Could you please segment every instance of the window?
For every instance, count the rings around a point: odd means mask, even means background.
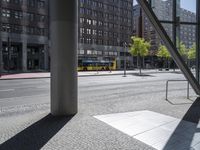
[[[83,55],[84,55],[84,50],[80,50],[79,49],[78,54]]]
[[[38,0],[38,8],[44,8],[45,6],[45,1],[43,0]]]
[[[22,12],[20,11],[14,11],[14,18],[17,19],[21,19],[23,16]]]
[[[87,34],[91,34],[91,29],[87,29]]]
[[[85,19],[84,18],[80,18],[80,23],[84,23]]]
[[[2,9],[2,17],[5,17],[10,18],[11,16],[11,11],[7,9]]]

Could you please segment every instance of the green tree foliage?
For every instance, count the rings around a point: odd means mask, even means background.
[[[157,52],[157,56],[165,59],[166,61],[166,67],[169,67],[169,59],[171,56],[166,47],[167,46],[161,45],[160,44],[158,51]]]
[[[132,56],[141,56],[143,57],[148,55],[150,46],[150,42],[145,41],[144,38],[142,38],[133,36],[131,37],[132,43],[130,45],[130,52]]]
[[[188,54],[188,59],[192,60],[196,58],[196,45],[194,43],[193,46],[189,49]]]
[[[179,44],[180,48],[179,46],[179,52],[181,56],[185,59],[189,58],[188,57],[188,50],[183,42],[180,42],[180,46]]]
[[[162,45],[160,45],[157,53],[157,56],[163,58],[169,59],[171,57],[170,54],[167,49],[166,46]]]
[[[137,56],[137,58],[139,61],[139,73],[141,76],[141,57],[147,56],[149,53],[149,49],[151,45],[150,46],[150,42],[145,41],[145,39],[143,38],[132,36],[131,38],[131,42],[129,51],[132,56]]]

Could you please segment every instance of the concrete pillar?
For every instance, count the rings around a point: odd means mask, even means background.
[[[78,25],[77,16],[78,0],[50,0],[50,29],[51,51],[50,50],[51,58],[51,113],[56,116],[63,115],[73,115],[77,113],[77,54],[78,42],[77,44],[78,38]]]
[[[47,72],[49,69],[49,49],[48,45],[44,45],[44,68]]]
[[[3,52],[2,45],[2,41],[0,36],[0,78],[2,76],[3,66],[3,53],[2,50]]]
[[[22,46],[22,71],[25,72],[27,71],[27,41],[23,41]]]

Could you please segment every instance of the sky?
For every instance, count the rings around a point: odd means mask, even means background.
[[[190,11],[195,12],[196,12],[196,0],[181,0],[181,8],[183,8]]]
[[[181,8],[183,8],[190,11],[195,12],[196,12],[196,0],[180,0],[181,2]],[[137,4],[136,0],[133,0],[135,6],[136,2]],[[164,1],[166,0],[162,0]]]

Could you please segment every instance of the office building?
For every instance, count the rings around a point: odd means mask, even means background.
[[[99,60],[112,61],[117,60],[117,69],[122,69],[124,66],[124,53],[126,50],[127,62],[127,68],[131,68],[132,62],[132,58],[128,52],[128,48],[125,48],[125,43],[130,43],[130,38],[132,34],[132,21],[133,1],[131,0],[80,0],[79,7],[79,48],[78,52],[79,58],[79,65],[84,61],[94,61]]]
[[[47,70],[49,69],[49,55],[48,48],[49,50],[48,44],[49,46],[48,37],[49,37],[48,32],[49,27],[48,18],[48,0],[0,0],[0,43],[0,50],[1,56],[0,60],[2,67],[3,72],[14,71],[14,72],[18,71],[21,72]]]

